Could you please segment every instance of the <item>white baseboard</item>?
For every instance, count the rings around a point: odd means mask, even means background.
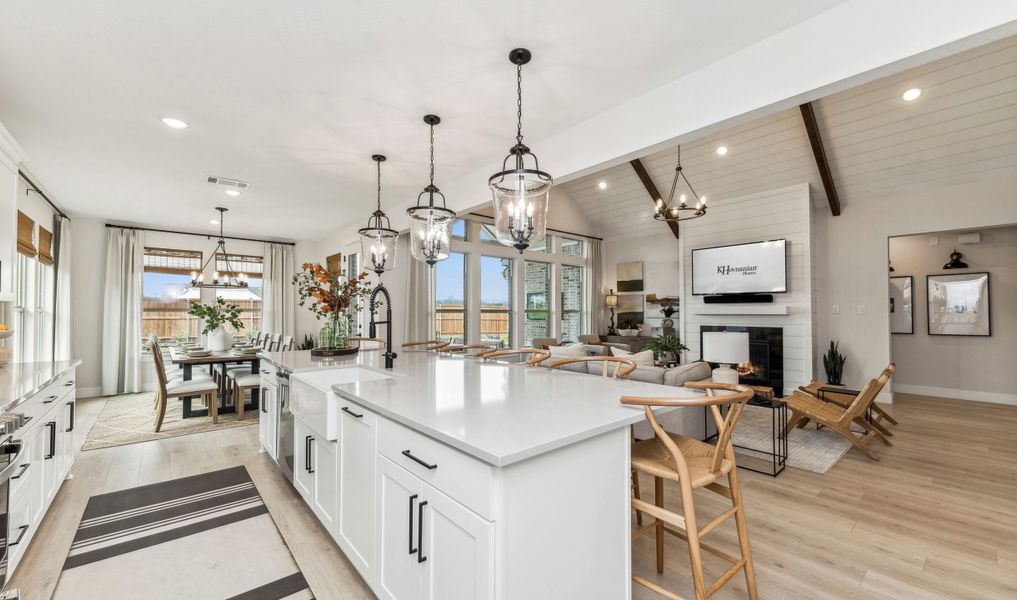
[[[1017,394],[998,393],[923,386],[904,384],[893,384],[894,392],[928,396],[1002,404],[1017,405]]]
[[[876,402],[884,404],[892,405],[894,400],[892,391],[886,391],[885,389],[879,393],[876,398]]]
[[[76,390],[76,398],[90,398],[103,396],[101,387],[78,387]],[[147,392],[152,392],[156,390],[156,382],[142,384],[142,391]]]

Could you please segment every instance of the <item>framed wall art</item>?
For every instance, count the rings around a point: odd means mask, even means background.
[[[931,275],[927,275],[928,331],[929,335],[979,336],[991,336],[989,272],[974,273]]]

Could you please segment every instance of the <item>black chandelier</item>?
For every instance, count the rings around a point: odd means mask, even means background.
[[[440,118],[435,115],[426,115],[423,120],[430,128],[430,182],[418,196],[416,205],[406,210],[410,225],[409,242],[412,257],[433,267],[437,262],[444,260],[449,257],[451,227],[457,215],[453,210],[447,208],[444,196],[434,184],[434,126],[440,123]],[[421,205],[421,200],[426,194],[428,198],[427,205]],[[435,195],[440,197],[441,207],[435,205]]]
[[[704,216],[707,212],[706,197],[697,194],[684,173],[681,163],[681,153],[679,145],[677,152],[677,164],[673,181],[667,201],[657,198],[655,210],[654,219],[661,221],[672,222],[686,221]],[[688,204],[689,198],[685,193],[679,193],[676,204],[675,194],[678,190],[680,181],[683,181],[691,194],[691,198],[695,200],[695,205],[691,206]]]
[[[361,255],[368,258],[370,262],[370,268],[379,276],[384,272],[394,268],[396,260],[396,241],[399,233],[391,228],[390,221],[386,214],[381,210],[381,163],[387,159],[384,155],[376,154],[371,156],[377,165],[377,203],[376,208],[369,220],[367,226],[358,230],[361,240]]]
[[[549,192],[554,180],[550,174],[540,169],[538,159],[523,142],[522,125],[522,66],[531,60],[532,53],[523,47],[510,51],[509,59],[517,67],[517,129],[516,142],[503,162],[502,170],[489,178],[489,186],[492,192],[495,222],[495,235],[498,242],[516,248],[520,253],[529,246],[540,243],[546,237],[546,219],[548,207]],[[525,160],[528,155],[532,160],[533,168],[527,168]],[[513,168],[509,168],[509,160],[514,164]]]
[[[202,265],[200,270],[192,272],[191,287],[207,289],[242,288],[248,288],[248,279],[246,273],[237,273],[230,264],[228,254],[225,247],[225,240],[223,232],[224,220],[224,213],[229,210],[224,207],[216,207],[215,210],[219,211],[220,215],[219,219],[220,233],[216,248]],[[225,272],[219,272],[217,263],[213,273],[213,279],[211,283],[205,283],[203,273],[209,262],[216,259],[221,253],[223,257]]]

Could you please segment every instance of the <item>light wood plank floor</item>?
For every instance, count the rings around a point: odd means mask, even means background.
[[[1017,598],[1017,407],[899,395],[892,410],[902,422],[895,430],[894,447],[875,446],[883,459],[875,464],[852,450],[826,476],[790,469],[776,478],[745,472],[741,473],[761,598],[778,600]],[[80,453],[74,468],[74,479],[65,483],[14,579],[26,600],[50,598],[88,496],[241,464],[246,465],[305,576],[319,600],[374,597],[301,500],[257,449],[257,427],[245,427]],[[680,540],[668,537],[664,576],[655,575],[652,537],[645,537],[634,544],[634,570],[692,598],[686,547]],[[85,400],[79,406],[79,443],[95,419],[102,402]],[[709,537],[719,547],[736,549],[733,526],[726,525]],[[743,578],[737,577],[714,597],[721,599],[745,598]],[[721,513],[721,505],[706,494],[696,496],[702,517]],[[707,578],[721,574],[724,565],[708,557]],[[639,600],[658,597],[637,585],[633,596]],[[676,508],[677,490],[666,488],[667,504]],[[652,497],[652,481],[644,481],[644,498]]]

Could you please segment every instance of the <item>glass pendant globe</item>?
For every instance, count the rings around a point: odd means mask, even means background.
[[[546,223],[549,200],[550,183],[547,179],[510,174],[502,178],[492,180],[490,184],[493,200],[496,240],[502,244],[512,246],[521,251],[531,246],[539,245],[546,238]]]
[[[360,232],[361,255],[365,263],[365,268],[372,270],[378,275],[393,269],[396,263],[397,248],[396,243],[398,232],[384,228],[364,228]]]
[[[410,209],[408,213],[410,225],[409,232],[409,242],[411,254],[414,259],[422,261],[432,266],[438,262],[447,259],[450,251],[451,227],[454,221],[455,213],[449,209],[431,208]]]

